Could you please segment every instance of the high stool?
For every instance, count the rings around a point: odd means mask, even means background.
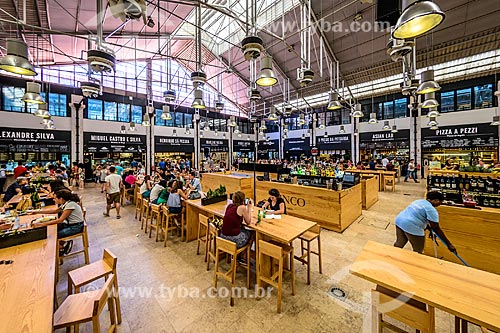
[[[299,237],[301,244],[301,257],[296,256],[295,259],[307,265],[307,284],[310,284],[310,274],[311,262],[310,257],[312,253],[318,256],[319,264],[319,273],[322,274],[321,244],[320,237],[321,228],[318,224],[304,233]],[[311,250],[311,243],[315,240],[317,240],[317,251]],[[307,246],[304,248],[304,244]]]
[[[142,199],[141,218],[141,230],[144,229],[145,229],[145,233],[147,233],[147,228],[149,213],[149,199],[145,198]]]
[[[389,174],[384,174],[383,177],[383,190],[385,193],[386,187],[387,185],[391,186],[392,193],[393,192],[395,192],[395,183],[396,179],[394,174],[388,175]]]
[[[100,332],[100,324],[99,317],[103,310],[106,303],[108,304],[111,325],[108,332],[116,332],[116,327],[117,323],[115,307],[116,301],[116,293],[114,288],[115,276],[110,274],[102,289],[93,291],[69,295],[63,302],[59,308],[54,313],[53,321],[55,330],[66,327],[68,333],[73,325],[76,333],[78,332],[77,325],[86,322],[92,322],[93,330],[94,333]]]
[[[103,254],[103,259],[68,272],[68,295],[75,293],[79,293],[81,287],[94,281],[104,277],[107,280],[110,275],[114,275],[114,282],[113,286],[116,294],[116,307],[118,323],[119,325],[121,322],[121,310],[118,285],[116,268],[117,266],[117,258],[109,249],[105,248]]]
[[[207,259],[207,249],[208,245],[207,241],[208,237],[208,223],[209,217],[205,216],[206,215],[199,214],[199,220],[197,236],[197,255],[201,254],[199,253],[200,248],[200,243],[204,243],[205,251],[205,255],[204,259],[206,263]],[[201,232],[202,226],[204,229],[204,235],[202,235],[202,230]]]
[[[207,271],[211,270],[210,269],[210,263],[213,259],[214,262],[216,262],[216,254],[217,238],[219,234],[219,233],[216,227],[213,223],[209,222],[208,225],[208,230],[206,244]]]
[[[81,238],[82,242],[82,249],[80,250],[73,251],[69,253],[59,257],[59,251],[57,251],[57,263],[60,263],[65,258],[69,257],[83,253],[84,257],[85,264],[88,265],[90,261],[89,260],[89,250],[88,252],[89,245],[87,228],[87,224],[84,220],[84,226],[82,232],[80,233],[63,238],[59,238],[58,241],[67,241],[72,240],[77,238]],[[59,265],[56,265],[56,277],[58,278],[59,269]]]
[[[121,190],[121,194],[120,203],[123,207],[124,205],[126,200],[128,199],[129,201],[133,202],[134,192],[133,193],[134,189],[132,188],[128,188],[123,187]]]
[[[162,204],[161,209],[162,212],[161,217],[161,230],[164,236],[164,246],[165,248],[167,243],[168,233],[170,231],[177,230],[176,226],[173,224],[173,220],[176,215],[174,214],[170,214],[168,208],[168,206]],[[171,221],[171,217],[172,219],[172,224]]]
[[[161,228],[161,226],[160,205],[152,204],[150,204],[150,215],[149,213],[150,221],[149,238],[151,238],[153,228],[154,230],[155,228],[155,242],[159,241],[158,240],[159,232]]]
[[[214,278],[214,288],[217,289],[217,283],[218,277],[220,277],[231,283],[231,292],[230,305],[233,306],[234,304],[234,298],[233,294],[235,286],[236,278],[236,271],[238,267],[242,267],[246,269],[247,273],[247,281],[246,285],[249,290],[250,286],[250,250],[251,244],[247,244],[244,246],[238,249],[235,243],[227,240],[220,237],[216,237],[216,248]],[[230,269],[225,272],[219,272],[219,256],[220,252],[225,253],[231,257]],[[247,264],[245,265],[239,264],[237,260],[237,255],[245,251],[247,252]]]
[[[139,193],[137,193],[137,196],[135,200],[135,219],[137,219],[139,215],[139,221],[140,219],[141,221],[142,213],[142,195]]]
[[[384,315],[388,316],[409,326],[415,328],[417,332],[430,333],[435,333],[435,311],[434,307],[425,304],[416,300],[410,298],[405,300],[398,299],[399,294],[386,288],[377,285],[376,290],[372,290],[372,332],[376,332],[383,333],[383,326],[395,331],[401,331],[399,328],[383,320]]]
[[[258,261],[259,263],[257,269],[257,289],[260,293],[261,281],[265,282],[277,289],[277,312],[281,313],[282,284],[285,258],[290,255],[290,270],[292,273],[292,295],[295,295],[295,279],[293,261],[293,249],[291,246],[283,244],[275,244],[261,240],[259,240],[258,249]],[[264,269],[264,261],[265,257],[269,257],[271,260],[270,274],[268,276]],[[274,272],[273,261],[276,260],[278,268],[276,272]]]

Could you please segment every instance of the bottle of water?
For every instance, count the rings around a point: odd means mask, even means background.
[[[45,202],[43,201],[41,201],[40,207],[43,208],[45,207]]]
[[[16,216],[14,222],[14,229],[18,229],[20,226],[20,220],[19,216]]]

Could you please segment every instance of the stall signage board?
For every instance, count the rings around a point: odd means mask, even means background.
[[[175,152],[194,153],[194,138],[184,137],[161,137],[155,136],[155,152],[161,153],[166,152]]]
[[[329,137],[318,136],[316,140],[317,145],[320,150],[351,150],[351,135],[334,135]]]
[[[303,139],[302,138],[286,139],[285,138],[284,144],[284,148],[285,152],[300,152],[309,153],[310,151],[310,138],[308,137]]]
[[[146,135],[112,134],[102,133],[84,132],[84,151],[90,153],[96,152],[105,153],[139,153],[146,152]]]
[[[255,148],[255,143],[254,141],[242,140],[234,140],[233,143],[233,151],[236,152],[254,152]]]
[[[279,140],[270,140],[268,141],[260,141],[258,144],[258,153],[261,154],[266,154],[270,152],[279,152]]]
[[[467,148],[490,147],[498,147],[499,143],[498,127],[492,126],[488,123],[483,123],[481,124],[473,124],[441,127],[437,130],[431,130],[428,128],[422,128],[422,149],[441,148]]]
[[[71,132],[69,131],[46,130],[38,129],[12,128],[6,128],[0,127],[0,152],[25,153],[27,152],[32,153],[70,153],[71,145]]]
[[[409,142],[410,136],[410,132],[409,128],[404,130],[400,130],[394,134],[390,131],[386,131],[366,133],[360,133],[360,142],[363,143],[380,142],[401,141],[408,140]]]
[[[200,142],[201,149],[206,148],[210,148],[210,153],[217,152],[229,152],[229,140],[225,139],[214,139],[202,138],[201,137]]]

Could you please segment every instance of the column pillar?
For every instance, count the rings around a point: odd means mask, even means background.
[[[83,162],[83,148],[84,144],[83,139],[83,116],[84,110],[86,106],[82,103],[68,103],[71,110],[71,131],[72,135],[71,146],[71,162]]]
[[[196,170],[200,170],[199,156],[201,155],[199,154],[200,148],[200,114],[195,112],[194,117],[194,159],[192,165],[193,168],[196,168]]]

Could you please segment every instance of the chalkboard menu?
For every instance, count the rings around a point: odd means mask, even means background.
[[[317,147],[321,150],[351,150],[351,135],[336,135],[325,137],[319,135],[316,139]]]
[[[242,140],[233,140],[233,151],[236,152],[254,152],[255,148],[255,143],[254,141]]]
[[[394,133],[390,131],[385,131],[364,133],[360,133],[360,149],[409,149],[410,133],[410,129],[404,129]]]
[[[200,141],[200,145],[202,150],[205,148],[209,148],[211,153],[216,152],[229,152],[229,143],[228,139],[215,139],[201,138]]]
[[[46,130],[38,129],[12,128],[0,128],[0,152],[6,153],[10,152],[15,153],[70,153],[71,145],[71,132],[69,131]]]
[[[269,153],[278,153],[279,151],[279,140],[271,140],[267,141],[260,141],[258,144],[258,153],[257,158],[260,159],[268,159],[269,157]]]
[[[84,132],[84,151],[88,153],[98,152],[103,153],[137,153],[146,152],[146,135],[114,134],[100,133]]]
[[[299,154],[309,154],[311,146],[310,145],[310,137],[303,138],[305,139],[299,138],[289,139],[285,139],[284,144],[284,151],[285,153],[294,154],[292,153]]]
[[[155,136],[155,152],[179,152],[190,153],[194,152],[194,138],[182,137],[163,137]]]
[[[441,127],[436,130],[431,130],[428,128],[422,128],[422,149],[443,148],[468,148],[491,147],[498,147],[499,143],[498,131],[498,127],[492,126],[488,123],[483,123],[481,124],[473,124]]]

